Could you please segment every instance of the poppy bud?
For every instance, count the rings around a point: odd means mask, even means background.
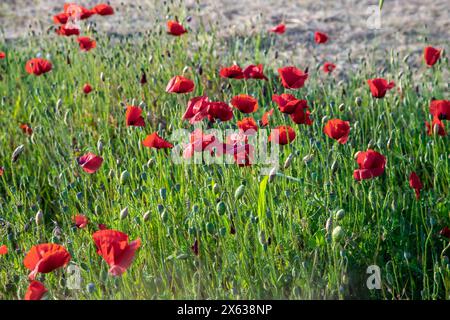
[[[99,153],[102,153],[103,147],[103,143],[101,139],[99,139],[97,143],[97,148]]]
[[[114,170],[112,169],[111,168],[108,174],[108,176],[110,179],[114,178],[115,174]]]
[[[159,191],[160,196],[163,201],[165,201],[166,200],[167,192],[166,188],[161,188]]]
[[[433,126],[433,133],[436,137],[439,133],[440,129],[440,125],[437,123],[436,122]]]
[[[343,112],[345,110],[345,106],[343,103],[339,105],[339,111]]]
[[[15,163],[18,159],[20,155],[24,150],[24,145],[19,145],[14,151],[12,155],[12,162]]]
[[[314,157],[314,155],[313,154],[309,154],[307,155],[302,159],[305,164],[307,165],[313,161]]]
[[[86,287],[87,292],[90,294],[94,293],[95,291],[95,284],[93,283],[89,283]]]
[[[211,234],[214,234],[215,228],[214,224],[210,222],[208,222],[206,226],[207,232]]]
[[[128,215],[128,207],[125,207],[125,208],[121,210],[120,215],[120,220],[124,220]]]
[[[277,170],[275,166],[274,169],[273,167],[269,173],[269,183],[272,183],[274,180],[277,173]]]
[[[357,106],[361,106],[362,104],[362,99],[360,97],[356,97],[355,99],[355,103]]]
[[[344,233],[343,229],[339,226],[338,226],[333,229],[332,236],[333,241],[338,242],[341,240],[344,235]]]
[[[157,207],[158,212],[161,213],[164,211],[164,206],[162,204],[158,204]]]
[[[335,214],[336,221],[337,220],[341,220],[344,216],[345,215],[345,211],[342,209],[338,210]]]
[[[43,212],[42,210],[38,210],[37,214],[36,212],[35,221],[37,226],[38,224],[38,226],[43,224],[44,216],[43,217]]]
[[[284,169],[288,169],[290,166],[294,158],[294,154],[291,153],[287,158],[284,164]]]
[[[391,148],[392,143],[392,139],[391,136],[388,140],[386,145],[388,150],[392,149]]]
[[[152,212],[148,211],[144,213],[143,218],[144,221],[148,221],[150,219],[151,213]]]
[[[323,125],[328,119],[328,116],[326,115],[324,116],[323,116],[321,121]]]
[[[266,231],[262,230],[259,233],[259,240],[260,244],[264,246],[265,244],[266,246],[267,242],[265,232]]]
[[[166,223],[167,222],[169,217],[167,211],[164,210],[161,214],[161,219],[163,223]]]
[[[103,72],[101,72],[100,75],[100,79],[103,83],[105,80],[105,76]]]
[[[367,149],[373,149],[375,147],[375,143],[373,139],[371,139],[368,144]]]
[[[219,215],[223,215],[225,213],[226,209],[226,204],[223,202],[221,201],[217,204],[216,208],[217,212]]]
[[[244,185],[240,185],[235,191],[235,192],[234,196],[236,200],[239,200],[243,195],[245,190],[245,186]]]
[[[325,229],[327,234],[330,234],[333,223],[333,220],[331,216],[330,218],[328,218],[325,225]]]
[[[125,170],[121,173],[120,179],[120,183],[123,184],[127,182],[130,177],[129,171]]]
[[[220,191],[220,186],[216,183],[214,184],[212,189],[215,194],[218,194]]]

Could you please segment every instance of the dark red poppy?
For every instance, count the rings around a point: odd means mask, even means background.
[[[443,122],[436,117],[433,117],[433,120],[431,126],[430,124],[427,120],[425,123],[427,130],[427,134],[431,136],[432,135],[436,132],[438,136],[446,136],[446,133],[445,128]]]
[[[272,102],[273,101],[278,105],[280,112],[288,114],[291,114],[295,112],[297,108],[307,108],[307,101],[305,100],[301,100],[297,99],[294,95],[284,93],[280,95],[273,94],[272,98]]]
[[[191,247],[191,249],[196,256],[200,255],[199,254],[199,248],[198,241],[199,240],[195,239],[194,243]]]
[[[323,131],[326,135],[342,144],[344,144],[347,142],[350,131],[350,126],[348,121],[344,121],[339,119],[332,119],[328,121],[324,127]]]
[[[426,64],[430,67],[434,65],[439,59],[440,58],[441,50],[439,49],[434,48],[430,46],[427,46],[424,50],[424,59]]]
[[[64,5],[64,12],[71,16],[76,20],[78,19],[83,20],[88,18],[94,14],[92,11],[84,7],[77,4],[71,3],[67,3],[65,4]]]
[[[145,85],[147,82],[147,77],[145,72],[143,70],[142,73],[141,77],[139,81],[141,85]]]
[[[286,28],[285,24],[281,23],[280,24],[276,26],[269,30],[271,32],[279,34],[284,34],[286,30]]]
[[[7,58],[6,57],[6,56],[5,52],[1,51],[0,52],[0,60]]]
[[[210,121],[215,121],[213,120],[218,119],[223,122],[231,120],[233,117],[233,110],[229,105],[224,102],[210,102],[209,104],[208,113],[208,117]]]
[[[63,12],[53,16],[53,20],[55,24],[66,24],[68,21],[70,15],[67,13]]]
[[[41,282],[34,280],[30,282],[30,283],[25,294],[24,300],[41,300],[41,299],[48,290],[45,287]]]
[[[185,33],[187,33],[187,31],[179,22],[170,20],[170,21],[167,22],[167,33],[175,36],[179,36]]]
[[[395,87],[395,83],[393,81],[389,82],[386,80],[382,78],[376,78],[374,79],[368,79],[367,82],[368,84],[373,97],[377,98],[381,98],[385,97],[387,91]]]
[[[80,35],[80,30],[77,26],[73,26],[61,25],[56,31],[57,34],[63,36],[67,36]]]
[[[243,94],[239,94],[241,95],[236,96],[231,99],[231,104],[236,108],[242,112],[247,114],[250,113],[257,111],[258,107],[258,100],[253,97],[249,95]]]
[[[86,83],[83,87],[83,91],[85,94],[89,94],[92,90],[92,88],[90,84]]]
[[[379,153],[370,149],[364,152],[358,152],[357,159],[356,159],[359,169],[354,170],[354,178],[357,180],[369,179],[380,176],[384,173],[386,161],[385,157]]]
[[[88,51],[96,47],[96,41],[88,37],[82,36],[84,37],[78,37],[77,40],[78,44],[79,42],[79,46],[82,51]]]
[[[336,67],[336,65],[330,62],[325,62],[323,66],[323,71],[326,73],[330,73],[334,71]]]
[[[253,118],[249,117],[250,118],[245,118],[239,121],[237,121],[237,125],[238,127],[244,134],[249,135],[255,135],[258,130],[258,126],[256,122]]]
[[[145,122],[143,117],[142,116],[142,110],[140,107],[134,106],[127,106],[126,114],[125,115],[126,121],[126,125],[129,126],[136,126],[141,127],[145,126]]]
[[[78,158],[78,163],[86,173],[92,174],[96,172],[100,167],[103,161],[103,158],[94,154],[90,152],[88,152],[88,153]]]
[[[110,266],[109,273],[114,276],[120,276],[128,269],[133,261],[137,249],[140,247],[141,243],[140,239],[129,242],[127,234],[114,230],[101,230],[93,233],[93,239],[97,248],[97,252],[107,263]]]
[[[220,69],[220,76],[223,78],[240,79],[244,78],[244,74],[241,68],[237,65],[233,65],[229,67],[224,67]]]
[[[261,119],[261,127],[264,127],[268,125],[269,123],[269,116],[270,118],[273,114],[274,110],[272,107],[272,109],[263,114],[262,118]]]
[[[34,58],[29,60],[28,60],[25,67],[27,73],[32,74],[39,76],[50,71],[52,68],[52,63],[47,60],[40,58]]]
[[[142,145],[146,147],[158,149],[167,148],[173,148],[173,145],[169,142],[160,137],[157,133],[158,132],[154,132],[146,137],[142,142]]]
[[[288,67],[279,68],[278,70],[283,86],[288,89],[297,89],[303,87],[305,82],[308,78],[308,74],[303,72],[303,71],[293,66],[286,66]]]
[[[184,120],[189,120],[191,124],[193,124],[202,120],[208,115],[209,101],[207,96],[198,96],[200,97],[195,97],[189,100],[188,103],[187,108],[182,118]]]
[[[193,81],[182,76],[174,76],[169,82],[166,88],[166,92],[171,93],[186,93],[191,92],[193,91],[195,86]]]
[[[294,129],[289,126],[287,126],[281,125],[283,126],[279,126],[272,130],[269,139],[270,142],[277,143],[281,145],[285,145],[290,143],[295,140],[296,134]]]
[[[410,187],[414,189],[415,191],[416,198],[419,199],[420,195],[420,191],[423,187],[423,185],[420,179],[416,173],[414,172],[412,172],[409,177],[409,183]]]
[[[317,44],[319,44],[326,43],[328,40],[328,36],[324,33],[316,31],[314,35],[314,39]]]
[[[0,255],[6,255],[8,253],[8,249],[6,245],[1,245],[0,248]]]
[[[23,262],[25,267],[31,271],[29,275],[29,280],[34,280],[37,273],[47,273],[51,272],[56,269],[66,266],[70,262],[71,257],[67,250],[62,246],[57,244],[49,243],[44,243],[32,247],[25,257]]]
[[[440,230],[439,234],[442,236],[450,239],[450,228],[446,226],[441,230]]]
[[[268,80],[268,79],[264,74],[263,69],[263,65],[261,64],[257,64],[259,65],[251,65],[247,66],[243,71],[245,80],[246,79],[259,79]]]
[[[73,215],[72,220],[76,227],[81,229],[86,227],[88,225],[89,221],[89,220],[86,216],[81,214],[78,214],[74,216]]]
[[[106,224],[103,224],[102,223],[98,224],[99,231],[100,230],[104,230],[108,229]]]
[[[105,3],[94,6],[91,10],[91,12],[103,16],[113,15],[114,14],[114,10],[110,5],[106,4],[103,4]]]
[[[310,113],[306,108],[302,107],[297,107],[293,113],[289,115],[291,119],[292,119],[294,123],[299,124],[312,125],[313,122],[311,118],[310,117]]]
[[[21,124],[19,125],[21,126],[19,126],[23,133],[27,134],[27,135],[31,136],[33,132],[32,128],[27,124],[25,123]]]
[[[430,104],[430,108],[429,109],[431,114],[435,117],[441,120],[450,120],[450,101],[448,100],[432,100]]]

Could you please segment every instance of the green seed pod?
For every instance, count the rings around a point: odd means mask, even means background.
[[[220,201],[221,202],[217,203],[216,209],[218,214],[221,215],[223,215],[226,211],[226,204],[224,202]]]
[[[343,238],[344,234],[344,233],[343,229],[339,226],[338,226],[333,229],[332,236],[333,241],[338,242]]]
[[[129,172],[126,170],[124,170],[121,174],[120,179],[120,183],[123,184],[124,184],[129,180],[130,176]]]
[[[125,208],[121,210],[120,215],[120,220],[124,220],[128,215],[128,207],[125,207]]]
[[[245,190],[245,186],[244,185],[240,185],[236,190],[234,196],[236,200],[239,200],[243,195]]]
[[[149,220],[151,215],[151,213],[152,212],[148,211],[144,213],[143,218],[143,219],[145,222]]]

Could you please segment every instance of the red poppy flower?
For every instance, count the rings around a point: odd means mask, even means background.
[[[33,132],[32,128],[28,125],[29,124],[24,123],[19,126],[23,133],[27,134],[27,135],[31,136]]]
[[[245,145],[238,147],[236,146],[234,149],[234,153],[233,155],[235,162],[239,167],[250,166],[254,163],[254,148],[253,146],[249,144],[245,144]]]
[[[447,237],[445,238],[450,238],[450,228],[446,226],[438,233],[442,236]]]
[[[303,72],[303,71],[293,66],[289,66],[287,67],[279,68],[278,70],[283,86],[288,89],[297,89],[303,87],[305,82],[308,78],[308,74]]]
[[[173,21],[171,20],[167,22],[167,33],[168,33],[175,36],[179,36],[185,33],[187,33],[187,31],[181,24],[176,21]]]
[[[89,94],[92,90],[92,88],[90,84],[86,83],[83,87],[83,91],[85,94]]]
[[[194,152],[210,151],[212,155],[214,148],[216,148],[221,154],[223,149],[223,144],[212,134],[204,134],[202,130],[199,128],[196,129],[190,134],[189,143],[184,146],[183,154],[183,158],[187,159],[192,157],[194,154]]]
[[[70,15],[67,13],[63,12],[53,16],[53,20],[55,24],[63,24],[63,25],[67,23]]]
[[[263,69],[263,65],[261,64],[257,65],[251,65],[247,66],[243,71],[245,80],[246,79],[259,79],[268,80],[268,79],[264,74]]]
[[[337,140],[339,143],[344,144],[347,142],[350,131],[350,126],[348,121],[344,121],[339,119],[330,119],[326,124],[323,130],[324,133],[331,138]]]
[[[189,100],[187,108],[182,118],[184,120],[189,120],[191,124],[193,124],[202,120],[208,115],[209,102],[208,97],[204,96],[198,96],[200,97],[195,97]]]
[[[5,52],[0,51],[0,60],[7,58],[6,57],[6,56]]]
[[[78,36],[77,41],[79,44],[81,50],[84,51],[88,51],[96,47],[96,41],[91,39],[88,37],[79,37]]]
[[[142,142],[143,146],[151,148],[159,149],[166,148],[173,148],[173,145],[159,136],[156,131],[150,135],[147,136]]]
[[[78,158],[78,163],[86,173],[92,174],[96,172],[100,167],[103,161],[103,158],[94,154],[90,152],[88,152],[88,153]]]
[[[314,35],[314,39],[317,44],[319,44],[326,43],[328,40],[328,36],[324,33],[316,31]]]
[[[84,7],[77,4],[71,3],[68,3],[64,4],[64,12],[68,14],[74,18],[74,19],[78,19],[83,20],[88,18],[94,14],[92,11]]]
[[[255,120],[253,118],[249,117],[250,118],[245,118],[240,121],[237,121],[237,125],[238,127],[244,134],[253,135],[258,131],[258,127]]]
[[[3,176],[4,172],[4,167],[0,166],[0,177]]]
[[[279,34],[284,34],[286,30],[286,28],[285,24],[281,23],[280,24],[276,26],[269,30],[271,32]]]
[[[326,73],[330,73],[334,71],[336,67],[336,65],[330,62],[325,62],[323,66],[323,71]]]
[[[113,15],[114,14],[114,10],[110,5],[106,4],[103,4],[105,3],[94,6],[91,10],[91,12],[103,16]]]
[[[37,273],[47,273],[51,272],[56,269],[66,266],[70,262],[71,257],[67,250],[62,246],[57,244],[49,243],[44,243],[32,247],[25,257],[23,262],[25,267],[31,271],[29,275],[29,279],[34,280]]]
[[[416,173],[414,172],[412,172],[409,177],[409,183],[410,187],[414,189],[415,191],[416,198],[419,199],[420,195],[420,191],[423,187],[423,185],[420,179]]]
[[[273,114],[274,110],[272,107],[272,109],[263,114],[262,118],[261,119],[261,127],[264,127],[268,125],[269,123],[269,116],[270,118]]]
[[[131,264],[133,262],[136,250],[140,247],[141,243],[140,239],[129,242],[127,234],[114,230],[101,230],[93,233],[93,239],[97,248],[97,252],[107,263],[110,267],[109,272],[111,275],[118,276],[122,275],[127,270]]]
[[[427,134],[431,136],[432,135],[434,134],[435,130],[437,130],[437,135],[442,136],[446,136],[446,133],[445,128],[443,122],[436,117],[433,117],[433,120],[431,126],[430,123],[426,121],[425,123],[427,130]]]
[[[247,114],[255,112],[258,108],[258,103],[256,99],[249,95],[243,94],[239,94],[241,95],[236,96],[231,99],[231,104],[236,108],[242,112]]]
[[[376,78],[374,79],[368,79],[367,82],[370,88],[373,97],[378,98],[383,98],[386,94],[387,91],[395,87],[395,83],[391,81],[390,83],[386,80],[382,78]]]
[[[209,103],[208,112],[208,117],[210,121],[215,121],[213,120],[218,119],[223,122],[231,120],[233,117],[233,110],[229,105],[224,102],[211,102]]]
[[[174,76],[169,82],[166,88],[166,92],[171,93],[186,93],[191,92],[193,91],[195,86],[193,81],[182,76]]]
[[[61,25],[56,31],[57,34],[63,36],[67,36],[80,35],[80,30],[78,27],[74,26]]]
[[[0,255],[6,255],[8,253],[8,249],[6,245],[2,245],[1,247],[0,245]]]
[[[271,131],[271,133],[269,137],[269,141],[272,142],[277,143],[281,145],[285,145],[290,143],[295,140],[296,134],[294,130],[294,129],[289,126],[285,126],[283,125],[277,127]]]
[[[48,290],[45,287],[41,282],[34,280],[32,281],[31,281],[25,294],[24,300],[41,300],[41,299]]]
[[[107,225],[105,224],[98,224],[99,231],[100,230],[106,230],[107,229]]]
[[[40,58],[35,58],[28,60],[25,67],[27,73],[32,74],[39,76],[50,71],[52,68],[52,64],[48,61],[44,59]]]
[[[224,67],[220,69],[220,76],[223,78],[240,79],[244,78],[244,74],[241,68],[237,65],[233,65],[229,67]]]
[[[354,178],[357,180],[369,179],[380,176],[384,173],[386,161],[385,157],[379,153],[370,149],[365,152],[359,152],[356,161],[360,169],[354,170]]]
[[[89,220],[86,216],[81,214],[78,214],[74,216],[73,215],[72,220],[73,222],[77,228],[84,228],[88,225],[89,221]]]
[[[441,120],[450,120],[450,101],[448,100],[432,100],[430,104],[430,113],[435,117]]]
[[[126,125],[129,126],[136,126],[141,127],[145,126],[145,122],[143,117],[142,116],[142,110],[140,107],[132,106],[127,106],[126,115],[125,114],[126,121]]]
[[[310,118],[310,112],[303,107],[297,107],[295,111],[291,114],[289,115],[293,122],[297,124],[301,124],[312,125],[313,122],[312,121]]]
[[[282,93],[284,94],[278,95],[274,94],[272,97],[272,101],[273,101],[278,105],[280,112],[288,114],[291,114],[295,112],[297,108],[307,108],[307,101],[305,100],[301,100],[297,99],[294,95],[288,94]]]
[[[424,50],[424,55],[425,63],[430,67],[434,65],[439,59],[440,58],[441,50],[439,49],[434,48],[430,46],[427,46]]]

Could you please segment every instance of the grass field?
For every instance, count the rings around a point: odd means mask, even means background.
[[[271,25],[250,37],[218,38],[214,25],[189,29],[185,12],[172,5],[167,20],[176,17],[189,31],[178,38],[166,33],[166,18],[151,30],[126,37],[115,37],[100,33],[83,23],[81,33],[96,40],[96,48],[82,53],[75,37],[58,36],[53,32],[0,45],[6,56],[0,63],[1,128],[0,143],[0,245],[8,247],[8,253],[0,256],[0,299],[23,299],[30,282],[23,260],[32,246],[42,243],[55,243],[66,247],[72,259],[65,267],[36,277],[48,290],[46,299],[362,299],[450,299],[449,239],[439,232],[450,223],[449,183],[450,179],[450,146],[447,135],[428,134],[424,122],[433,120],[428,108],[432,99],[448,99],[448,60],[444,52],[434,67],[426,67],[421,53],[401,57],[393,50],[387,53],[381,66],[369,55],[361,57],[359,71],[335,70],[346,75],[338,79],[334,72],[325,75],[321,65],[295,65],[310,74],[303,87],[295,90],[283,88],[276,69],[293,64],[289,57],[278,58],[277,40],[283,36],[267,32]],[[172,161],[170,150],[143,147],[142,141],[153,132],[176,145],[171,136],[178,129],[193,130],[193,126],[182,118],[189,99],[205,94],[213,101],[229,102],[237,94],[248,94],[258,99],[259,109],[248,116],[233,107],[233,120],[213,123],[202,120],[203,128],[237,129],[237,121],[249,116],[259,121],[265,112],[275,109],[267,129],[289,124],[296,132],[295,140],[279,149],[280,166],[275,176],[261,175],[261,164],[242,167],[235,164],[177,164]],[[98,253],[91,235],[99,229],[99,223],[142,241],[133,262],[121,277],[108,274],[109,266]],[[313,125],[296,124],[271,100],[274,93],[290,93],[308,102]],[[372,149],[387,157],[383,175],[356,182],[353,173],[358,167],[355,153]],[[221,78],[219,74],[220,67],[231,66],[235,60],[241,67],[262,63],[268,80]],[[348,143],[340,144],[323,133],[325,123],[334,117],[350,122]],[[186,94],[166,93],[168,81],[177,74],[195,81],[195,90]],[[381,99],[374,98],[366,82],[370,78],[385,78],[397,85]],[[52,71],[39,76],[25,72],[26,61],[38,55],[52,62]],[[104,158],[101,166],[93,175],[83,171],[76,159],[89,151]],[[145,127],[126,126],[125,111],[127,105],[141,106],[145,120]],[[378,265],[381,272],[381,289],[368,290],[366,268]],[[419,200],[408,183],[411,172],[416,172],[423,184]],[[76,228],[72,219],[75,214],[84,214],[90,220],[86,228]],[[327,47],[327,43],[311,46],[312,55]],[[12,153],[21,144],[25,149],[13,162]],[[83,92],[85,82],[94,88],[88,95]],[[33,134],[28,134],[19,127],[28,124]],[[442,49],[447,43],[433,44]],[[148,82],[141,84],[144,72]],[[192,248],[198,244],[198,255]]]

